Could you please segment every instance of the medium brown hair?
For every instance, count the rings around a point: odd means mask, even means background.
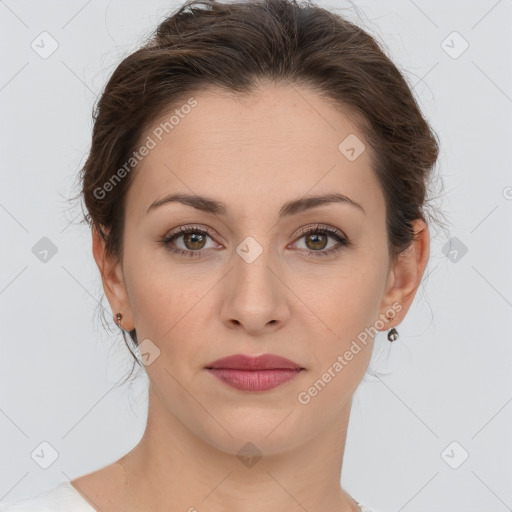
[[[256,0],[225,3],[212,0],[189,0],[160,23],[141,48],[122,60],[111,76],[95,106],[91,149],[80,173],[81,190],[87,211],[84,220],[104,238],[107,253],[122,260],[126,197],[134,172],[125,173],[105,194],[97,194],[131,158],[147,129],[166,112],[175,108],[194,92],[214,86],[236,93],[250,93],[261,83],[270,83],[308,86],[355,121],[370,149],[372,165],[385,197],[388,245],[392,261],[414,241],[412,221],[425,218],[428,185],[439,150],[437,138],[422,114],[405,79],[374,39],[361,28],[339,15],[306,1],[290,0]],[[138,343],[135,329],[129,333],[134,345]],[[135,360],[140,364],[124,338]]]

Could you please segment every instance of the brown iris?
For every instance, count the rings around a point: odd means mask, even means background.
[[[206,235],[198,233],[186,233],[181,236],[183,236],[183,240],[188,249],[192,250],[193,249],[203,249],[206,238]],[[188,243],[191,243],[191,246],[188,246]],[[199,244],[200,246],[195,245]]]
[[[321,250],[325,248],[328,236],[324,234],[320,234],[316,233],[318,234],[310,234],[306,236],[305,237],[307,247],[311,249]],[[323,243],[318,240],[323,237]],[[310,240],[314,240],[312,244],[309,244]]]

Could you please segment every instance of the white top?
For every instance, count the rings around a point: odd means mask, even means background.
[[[0,503],[0,512],[97,512],[71,484],[70,481],[64,481],[53,488],[43,492],[35,496],[26,498],[10,503]],[[356,501],[362,512],[375,512]]]
[[[0,503],[0,512],[96,512],[96,509],[92,507],[78,491],[71,485],[70,481],[65,481],[52,488],[32,497],[25,498],[11,503]]]

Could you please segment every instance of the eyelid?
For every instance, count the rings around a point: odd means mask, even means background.
[[[176,235],[186,234],[187,232],[193,230],[202,231],[206,232],[213,240],[217,237],[222,238],[210,228],[204,225],[194,224],[186,225],[180,226],[169,231],[163,238],[168,239]]]
[[[340,230],[329,225],[320,223],[315,224],[311,225],[301,228],[297,234],[297,237],[300,237],[313,231],[325,231],[339,236],[340,237],[348,240],[348,237]]]
[[[300,228],[296,234],[294,240],[315,231],[321,231],[323,230],[334,235],[336,235],[348,241],[348,237],[340,230],[329,225],[320,223],[314,224]],[[189,231],[195,229],[199,231],[205,231],[214,241],[218,235],[212,229],[205,225],[192,224],[188,225],[180,226],[169,231],[163,238],[168,239],[176,235],[185,234]]]
[[[301,238],[310,234],[320,232],[337,241],[333,248],[314,251],[306,249],[299,249],[298,252],[311,261],[322,261],[318,258],[332,257],[336,256],[340,251],[353,245],[352,241],[339,229],[326,224],[318,223],[301,228],[291,244],[292,245],[296,244]],[[216,242],[216,235],[212,233],[212,229],[203,225],[182,225],[170,231],[160,242],[172,253],[177,257],[186,259],[201,258],[208,258],[212,256],[211,249],[192,250],[177,248],[173,248],[174,240],[188,233],[195,232],[202,232]],[[286,249],[290,247],[289,243]]]

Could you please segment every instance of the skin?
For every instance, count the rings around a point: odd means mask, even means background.
[[[250,95],[236,96],[213,88],[194,95],[199,104],[143,159],[128,192],[124,238],[124,261],[106,255],[101,237],[93,229],[93,252],[113,314],[121,311],[123,329],[136,328],[139,341],[149,339],[161,352],[146,368],[150,383],[147,427],[139,444],[121,459],[71,483],[97,509],[107,512],[182,510],[259,512],[263,510],[312,511],[359,511],[354,501],[339,485],[352,397],[368,367],[375,339],[370,336],[367,343],[307,405],[298,402],[297,395],[310,387],[351,345],[359,333],[372,326],[395,303],[402,307],[380,330],[399,325],[412,303],[429,257],[429,228],[419,219],[413,226],[418,238],[392,267],[388,253],[384,197],[370,165],[369,148],[351,162],[337,148],[350,133],[364,140],[355,124],[308,88],[266,84]],[[203,368],[213,360],[236,353],[254,354],[271,353],[289,358],[305,368],[295,379],[268,392],[249,393],[230,388]],[[147,211],[152,202],[174,192],[202,194],[226,203],[228,216],[203,212],[175,202]],[[361,205],[365,212],[347,203],[330,203],[277,220],[279,210],[285,201],[322,193],[342,193]],[[174,228],[192,224],[213,230],[202,245],[178,236],[173,246],[191,251],[204,250],[198,258],[179,257],[159,242]],[[330,236],[311,244],[297,230],[320,223],[336,228],[353,243],[328,257],[315,256],[315,251],[327,250],[338,243]],[[263,252],[249,264],[235,250],[248,235],[255,239]],[[250,468],[241,462],[236,453],[249,441],[257,447],[263,457]]]

